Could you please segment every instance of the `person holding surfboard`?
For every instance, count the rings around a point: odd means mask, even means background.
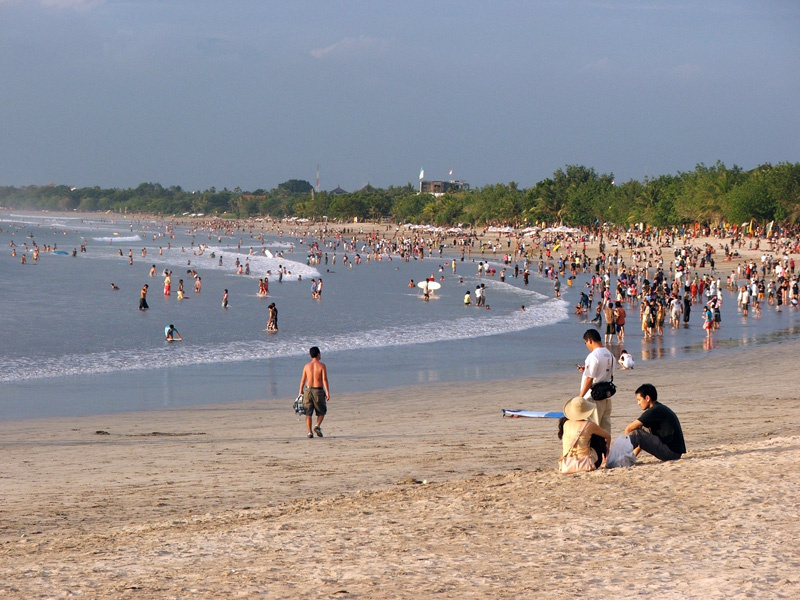
[[[170,323],[165,329],[165,337],[167,342],[171,342],[176,340],[183,341],[181,336],[177,329],[175,329],[174,325]]]
[[[429,279],[425,279],[421,281],[416,285],[423,291],[423,299],[428,301],[435,291],[441,288],[441,284],[433,280]]]

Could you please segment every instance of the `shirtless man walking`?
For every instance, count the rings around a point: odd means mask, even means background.
[[[303,403],[306,417],[307,437],[313,438],[315,432],[318,437],[324,437],[320,426],[327,412],[327,403],[330,399],[330,395],[326,365],[320,361],[320,349],[315,346],[310,348],[309,354],[312,360],[304,366],[300,384],[299,395],[303,395]],[[312,417],[315,412],[317,416],[316,425],[312,431]]]

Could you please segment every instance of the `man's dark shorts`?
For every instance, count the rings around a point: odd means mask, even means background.
[[[324,416],[327,412],[327,406],[324,388],[307,387],[305,392],[303,400],[304,411],[307,416],[312,416],[315,412],[319,416]]]

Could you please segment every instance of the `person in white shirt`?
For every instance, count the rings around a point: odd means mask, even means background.
[[[620,365],[623,370],[632,369],[634,368],[634,361],[633,356],[624,349],[623,349],[618,360],[618,364]]]
[[[611,352],[604,347],[600,333],[595,328],[587,330],[584,334],[583,339],[590,352],[586,358],[584,365],[578,365],[577,369],[582,373],[581,387],[578,395],[587,398],[591,398],[591,387],[597,383],[613,381],[613,371],[616,360]],[[597,405],[598,425],[607,431],[611,431],[611,398],[595,401]]]

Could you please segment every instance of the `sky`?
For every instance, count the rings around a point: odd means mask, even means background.
[[[462,179],[474,187],[511,182],[529,188],[567,165],[580,164],[615,176],[617,182],[693,170],[700,163],[753,168],[761,164],[800,161],[800,2],[760,0],[560,0],[556,1],[316,0],[0,0],[0,184],[13,186],[58,184],[126,188],[149,182],[191,190],[219,189],[268,190],[291,178],[315,182],[318,164],[321,190],[417,185],[421,167],[430,179]]]

